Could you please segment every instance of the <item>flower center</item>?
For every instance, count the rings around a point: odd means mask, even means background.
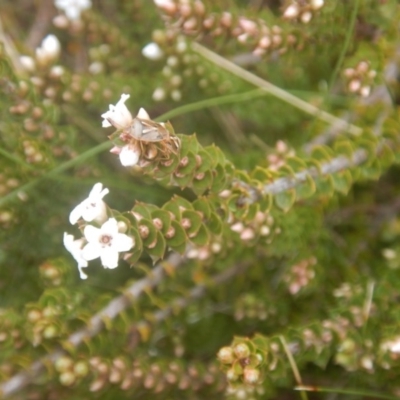
[[[109,246],[110,246],[112,241],[112,236],[108,235],[102,235],[100,238],[100,243],[104,246],[102,247]]]

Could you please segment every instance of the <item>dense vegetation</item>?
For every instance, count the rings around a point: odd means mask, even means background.
[[[175,0],[53,0],[14,0],[1,5],[0,26],[0,397],[14,399],[262,399],[395,398],[399,395],[400,339],[399,320],[400,265],[399,108],[400,97],[399,6],[395,0],[257,0],[243,1]]]

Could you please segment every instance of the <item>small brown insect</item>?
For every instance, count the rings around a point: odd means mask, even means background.
[[[125,131],[131,138],[139,144],[142,154],[146,154],[146,148],[152,143],[158,142],[159,144],[157,148],[163,158],[168,158],[171,153],[176,154],[180,146],[180,141],[178,137],[171,135],[171,131],[173,132],[172,126],[168,123],[167,124],[159,123],[149,120],[136,117],[129,128],[130,129]]]

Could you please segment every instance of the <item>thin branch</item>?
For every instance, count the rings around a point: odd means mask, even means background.
[[[331,161],[321,164],[320,168],[314,167],[305,170],[294,174],[293,176],[280,178],[271,183],[264,186],[262,190],[263,194],[277,194],[297,186],[306,181],[308,177],[317,178],[322,175],[332,174],[361,164],[368,159],[368,152],[363,149],[358,149],[353,154],[351,159],[344,156],[340,156],[331,160]]]
[[[165,275],[165,271],[176,269],[182,264],[183,258],[177,254],[173,252],[166,261],[161,263],[154,268],[150,275],[136,282],[132,285],[120,296],[114,299],[105,307],[92,317],[85,328],[81,329],[70,335],[66,342],[66,346],[78,347],[85,339],[93,337],[103,329],[104,325],[104,321],[112,320],[133,303],[146,289],[157,286],[161,282]],[[58,349],[37,361],[23,371],[15,375],[11,378],[0,385],[0,393],[3,399],[4,399],[21,390],[36,378],[45,369],[45,365],[58,359],[65,351]]]
[[[154,287],[160,283],[165,275],[165,271],[170,271],[179,267],[183,261],[184,258],[173,252],[166,261],[155,267],[149,276],[135,283],[120,296],[114,299],[105,307],[99,312],[92,317],[86,327],[70,335],[66,342],[66,347],[78,347],[83,341],[96,335],[104,328],[104,321],[111,321],[127,308],[148,288]],[[155,312],[150,320],[156,322],[161,322],[167,318],[178,309],[183,309],[192,301],[205,295],[207,288],[219,285],[231,279],[246,270],[250,265],[250,263],[240,263],[220,273],[208,280],[206,284],[197,285],[189,291],[188,295],[177,298],[166,308]],[[45,370],[45,365],[49,363],[53,363],[66,352],[64,350],[59,349],[35,362],[23,372],[17,374],[4,383],[0,384],[0,393],[4,399],[21,390],[30,383]],[[142,321],[135,324],[139,325]]]
[[[336,124],[346,130],[355,135],[358,135],[362,133],[362,129],[338,118],[326,112],[321,110],[313,105],[308,103],[280,88],[266,81],[222,57],[196,42],[192,42],[192,49],[199,54],[213,63],[219,66],[263,90],[289,104],[330,124]]]

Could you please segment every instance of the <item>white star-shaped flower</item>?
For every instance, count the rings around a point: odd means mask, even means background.
[[[79,20],[81,15],[82,11],[91,7],[91,0],[55,0],[54,3],[57,8],[64,11],[66,16],[70,20]]]
[[[85,237],[88,242],[82,251],[82,255],[85,260],[89,261],[100,257],[102,264],[104,268],[115,269],[118,265],[119,252],[129,251],[134,245],[134,240],[129,236],[118,231],[118,224],[115,218],[111,218],[102,225],[100,229],[88,224],[84,230]]]
[[[95,221],[102,223],[107,217],[106,210],[106,206],[103,200],[102,200],[105,195],[109,193],[109,189],[103,187],[102,183],[96,183],[87,198],[74,208],[70,214],[69,219],[70,223],[74,224],[81,218],[88,222]]]
[[[128,109],[124,104],[126,100],[131,96],[127,94],[122,94],[120,99],[116,105],[109,105],[109,111],[108,111],[100,116],[104,119],[102,122],[102,127],[109,127],[113,126],[117,128],[117,129],[121,129],[125,128],[131,124],[133,120],[132,116]]]
[[[66,249],[70,252],[72,256],[78,264],[78,268],[81,279],[87,279],[88,276],[82,271],[82,268],[86,268],[88,266],[88,262],[82,257],[82,249],[85,243],[85,241],[83,238],[74,240],[74,236],[66,233],[64,233],[63,242]]]

